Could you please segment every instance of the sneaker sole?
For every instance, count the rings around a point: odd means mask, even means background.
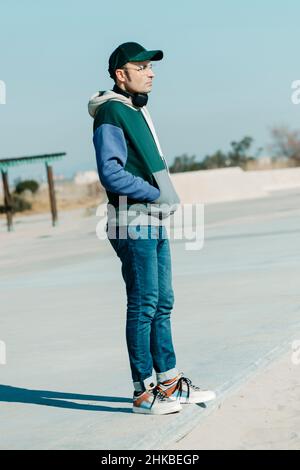
[[[183,404],[193,404],[202,403],[206,403],[210,401],[212,401],[216,399],[216,396],[212,396],[208,398],[204,400],[203,400],[180,398],[180,403]]]
[[[133,407],[132,410],[135,413],[144,414],[159,415],[175,413],[179,412],[183,409],[182,408],[179,402],[177,405],[167,410],[158,410],[154,411],[150,408],[151,409],[147,409],[138,407]]]

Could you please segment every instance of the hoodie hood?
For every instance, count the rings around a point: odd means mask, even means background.
[[[99,91],[92,95],[88,103],[88,111],[90,115],[90,116],[94,118],[99,107],[100,106],[104,103],[111,100],[116,101],[120,101],[132,108],[136,110],[140,109],[136,107],[132,104],[132,102],[131,97],[126,97],[123,95],[119,93],[117,93],[111,90],[106,90],[108,91]]]

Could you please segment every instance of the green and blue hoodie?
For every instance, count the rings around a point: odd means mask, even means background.
[[[148,225],[151,221],[153,216],[160,219],[166,218],[178,208],[180,200],[171,180],[169,170],[161,149],[150,114],[146,106],[140,107],[134,106],[130,97],[125,96],[112,90],[99,91],[90,98],[88,105],[89,114],[94,118],[93,133],[93,141],[95,149],[98,172],[100,181],[106,191],[108,201],[115,209],[117,217],[110,216],[108,210],[108,222],[117,225],[126,225],[132,221],[130,206],[134,204],[135,214],[139,214],[139,223]],[[121,196],[125,196],[123,204]]]

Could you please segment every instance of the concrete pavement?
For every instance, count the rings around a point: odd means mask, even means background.
[[[0,449],[160,449],[185,434],[208,413],[213,412],[214,404],[205,409],[196,405],[187,405],[180,414],[164,416],[136,416],[131,411],[132,387],[125,338],[126,297],[119,262],[108,241],[99,241],[94,233],[98,218],[94,216],[83,217],[81,211],[60,214],[59,226],[51,228],[49,214],[16,219],[16,232],[6,233],[3,218],[0,225],[0,339],[6,343],[7,363],[0,366]],[[220,399],[249,377],[253,371],[288,349],[292,339],[300,339],[300,189],[273,192],[267,197],[248,200],[205,205],[205,243],[201,251],[186,251],[184,241],[176,240],[171,242],[175,304],[173,312],[173,336],[177,357],[177,367],[197,384],[216,389]]]

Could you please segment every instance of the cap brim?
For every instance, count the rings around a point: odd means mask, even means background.
[[[135,56],[130,58],[129,61],[135,62],[138,61],[142,61],[151,60],[155,61],[160,60],[163,58],[163,51],[159,50],[153,50],[151,51],[143,51],[138,54]]]

